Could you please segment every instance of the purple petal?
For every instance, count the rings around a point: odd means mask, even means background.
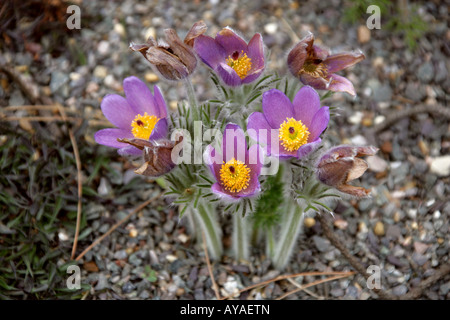
[[[308,74],[304,73],[302,73],[299,78],[302,83],[306,85],[308,85],[317,90],[327,90],[329,84],[329,80],[319,77],[314,77]]]
[[[216,69],[217,65],[221,62],[225,61],[226,55],[224,50],[221,46],[216,43],[214,39],[208,36],[201,35],[195,40],[194,44],[194,48],[197,54],[203,62],[213,69]]]
[[[159,117],[162,118],[166,118],[168,113],[167,110],[167,106],[164,99],[158,86],[154,86],[154,96],[159,112]]]
[[[133,146],[129,145],[128,146],[118,149],[118,153],[122,156],[127,156],[129,155],[138,156],[143,154],[143,151]]]
[[[258,33],[253,36],[248,45],[247,51],[247,55],[251,60],[252,65],[252,69],[258,69],[256,70],[262,69],[261,72],[264,68],[264,50],[262,38],[261,34]]]
[[[206,165],[208,166],[216,181],[220,181],[220,171],[222,164],[222,160],[220,163],[216,163],[215,159],[216,151],[211,145],[208,145],[204,153],[204,157]]]
[[[362,52],[347,52],[345,53],[341,53],[332,55],[327,58],[323,63],[327,66],[327,70],[329,74],[337,72],[353,65],[361,61],[366,58]]]
[[[128,145],[126,143],[122,143],[117,141],[118,138],[134,138],[134,137],[130,130],[126,130],[113,128],[106,128],[108,129],[103,129],[96,132],[94,136],[94,138],[97,143],[111,147],[118,148],[122,148],[126,146]]]
[[[159,118],[161,118],[155,99],[152,94],[150,90],[145,83],[136,77],[132,76],[127,78],[123,81],[123,86],[127,99],[127,100],[137,115],[138,114],[144,115],[145,111],[149,115],[154,115]]]
[[[313,49],[315,57],[321,60],[325,60],[329,55],[330,54],[329,50],[315,45],[313,45]]]
[[[272,128],[279,129],[280,125],[288,118],[294,117],[293,106],[289,99],[285,94],[280,91],[276,89],[271,89],[263,94],[262,101],[262,107],[264,115],[267,121]]]
[[[293,104],[295,119],[301,120],[304,125],[308,128],[310,127],[312,119],[316,113],[320,108],[320,98],[317,92],[313,88],[308,86],[303,86],[298,92],[293,100]]]
[[[232,123],[228,123],[226,127],[224,133],[222,143],[222,153],[224,156],[224,161],[227,162],[233,158],[240,161],[245,162],[245,160],[247,149],[247,145],[244,132],[238,125]]]
[[[240,54],[242,50],[245,54],[247,51],[247,43],[232,30],[227,27],[218,32],[215,38],[215,41],[224,48],[226,56],[230,56],[233,52],[238,51]]]
[[[242,83],[243,83],[247,84],[252,82],[258,78],[260,76],[264,69],[264,67],[261,67],[263,68],[256,70],[252,70],[251,72],[253,73],[249,73],[243,80],[242,78]]]
[[[250,197],[261,191],[260,183],[257,175],[252,175],[248,186],[245,190],[241,190],[241,191],[236,193],[235,196],[238,197]]]
[[[281,159],[285,159],[290,158],[296,156],[297,152],[298,151],[289,151],[285,149],[281,143],[281,140],[279,140],[278,147],[278,153],[273,146],[271,151],[274,156],[277,156],[281,158]]]
[[[277,143],[279,142],[278,134],[278,130],[271,127],[268,123],[263,113],[259,112],[254,112],[248,117],[247,124],[247,131],[248,135],[265,149],[267,154],[270,155],[271,143],[273,141]]]
[[[251,146],[248,151],[246,157],[246,164],[249,168],[251,171],[251,176],[255,175],[257,177],[260,175],[261,169],[263,165],[263,158],[264,152],[262,148],[258,144],[254,144],[256,145]]]
[[[320,146],[321,140],[320,138],[316,138],[318,139],[310,143],[308,143],[300,147],[297,151],[297,158],[302,159],[300,158],[304,157],[316,149]]]
[[[136,115],[131,107],[125,98],[118,95],[114,94],[112,95],[106,95],[103,99],[101,103],[101,108],[103,113],[108,120],[114,125],[119,128],[124,129],[129,129],[132,121],[133,121]]]
[[[229,86],[237,86],[242,84],[242,80],[241,79],[233,68],[224,63],[219,63],[217,66],[215,71],[216,71],[224,82],[226,84]]]
[[[308,139],[309,142],[314,142],[326,128],[329,122],[330,118],[329,107],[321,107],[314,116],[312,120],[311,126],[309,127],[310,135]]]
[[[212,192],[221,198],[225,198],[229,200],[236,200],[240,197],[236,197],[230,194],[224,189],[222,187],[219,183],[214,183],[211,188]]]
[[[303,66],[309,54],[312,49],[312,45],[314,41],[314,38],[312,34],[309,34],[291,49],[289,53],[287,58],[287,62],[290,72],[296,77],[297,77]]]
[[[351,95],[355,96],[356,94],[353,84],[346,78],[335,74],[333,74],[329,77],[331,78],[331,82],[328,88],[330,90],[336,92],[346,92],[350,94]]]
[[[150,139],[152,140],[156,140],[164,138],[166,138],[168,131],[168,123],[166,118],[162,118],[164,119],[160,119],[156,124],[151,134]]]

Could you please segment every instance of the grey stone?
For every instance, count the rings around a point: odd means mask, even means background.
[[[114,253],[114,258],[118,260],[123,260],[127,258],[127,254],[125,250],[120,250]]]
[[[313,239],[315,245],[317,249],[321,252],[326,252],[330,250],[330,244],[329,240],[326,239],[318,236],[314,236]]]
[[[9,101],[9,105],[12,106],[20,106],[25,104],[25,99],[20,90],[14,90],[10,97]]]
[[[403,295],[407,293],[408,289],[406,286],[407,285],[400,285],[398,286],[397,286],[392,289],[392,293],[397,296],[399,296]]]
[[[374,90],[374,100],[378,102],[386,102],[391,101],[392,97],[392,91],[391,87],[387,84],[385,84],[379,87]]]
[[[98,291],[102,290],[107,287],[108,283],[108,281],[104,273],[99,273],[98,278],[98,280],[97,284],[94,289]]]
[[[130,293],[136,289],[136,287],[129,281],[125,283],[122,287],[123,294],[124,293]]]
[[[50,89],[52,93],[56,93],[63,85],[69,82],[69,77],[68,73],[64,73],[56,70],[51,74]]]
[[[434,68],[431,62],[432,61],[429,61],[425,63],[418,69],[418,78],[424,83],[428,83],[433,79],[434,73]]]

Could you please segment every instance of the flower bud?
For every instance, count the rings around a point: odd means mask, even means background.
[[[207,28],[203,21],[199,21],[194,24],[182,42],[174,29],[165,29],[165,41],[157,41],[151,37],[148,39],[146,44],[138,44],[130,43],[130,50],[141,52],[146,59],[159,71],[162,76],[169,80],[177,80],[184,79],[192,73],[196,67],[197,63],[197,59],[194,51],[192,47],[196,38],[205,32]]]
[[[331,149],[321,157],[317,165],[317,176],[320,181],[325,184],[333,187],[344,193],[346,193],[359,198],[368,196],[370,194],[370,190],[360,187],[356,187],[347,183],[362,176],[368,167],[368,163],[359,157],[375,155],[378,150],[378,148],[371,146],[347,146],[343,145]]]

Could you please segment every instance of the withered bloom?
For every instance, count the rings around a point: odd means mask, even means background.
[[[359,147],[342,145],[331,149],[324,155],[322,156],[317,165],[317,176],[320,181],[325,184],[334,187],[340,191],[359,198],[368,196],[370,194],[370,190],[360,187],[355,187],[347,183],[362,176],[368,167],[368,163],[363,160],[359,157],[366,156],[374,156],[378,150],[378,148],[371,146],[363,146]]]
[[[192,73],[196,67],[197,63],[197,59],[193,47],[194,42],[196,38],[204,33],[207,29],[206,25],[202,20],[194,24],[182,42],[174,29],[165,29],[165,41],[157,41],[150,36],[146,44],[138,44],[130,43],[130,50],[141,52],[146,59],[155,66],[162,76],[169,80],[177,80],[184,79]]]
[[[303,83],[319,90],[328,90],[336,92],[346,92],[352,95],[356,95],[353,84],[347,78],[334,74],[337,72],[353,65],[365,59],[363,52],[347,52],[330,55],[329,51],[314,45],[314,38],[313,34],[309,34],[298,43],[290,52],[287,60],[288,66],[292,74],[296,77]]]
[[[142,166],[135,170],[135,173],[146,176],[157,177],[165,174],[171,171],[176,165],[173,161],[172,152],[176,145],[182,142],[183,138],[181,135],[176,142],[170,140],[164,139],[156,141],[140,139],[118,139],[119,142],[123,143],[127,143],[143,151],[144,164]],[[174,155],[176,158],[178,155]]]

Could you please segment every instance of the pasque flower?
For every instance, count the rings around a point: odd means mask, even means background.
[[[330,55],[329,51],[314,45],[314,36],[310,34],[303,39],[289,52],[287,61],[289,69],[294,76],[300,79],[301,82],[316,89],[325,90],[329,90],[337,92],[346,92],[352,95],[356,95],[353,84],[346,78],[335,74],[337,72],[353,65],[363,60],[365,57],[362,52],[347,52]]]
[[[254,35],[248,44],[230,28],[226,27],[216,34],[215,38],[202,35],[197,38],[194,45],[194,48],[201,60],[211,68],[218,74],[225,84],[232,86],[237,86],[252,82],[260,76],[264,69],[264,51],[262,37],[259,33]]]
[[[249,197],[254,195],[260,191],[260,184],[258,179],[263,164],[261,158],[263,154],[261,148],[256,144],[247,149],[247,144],[243,130],[236,124],[229,123],[226,127],[222,140],[222,146],[221,150],[216,149],[210,145],[205,149],[205,160],[217,182],[212,185],[212,192],[223,198],[234,200],[244,197]]]
[[[96,142],[100,144],[117,148],[120,155],[138,155],[142,154],[142,150],[125,142],[119,142],[118,139],[131,139],[158,140],[166,137],[168,132],[167,109],[164,99],[158,87],[154,85],[154,96],[145,83],[136,77],[132,76],[124,79],[123,86],[125,92],[126,98],[116,94],[106,95],[103,99],[101,105],[102,112],[105,116],[116,128],[110,128],[99,130],[95,135]]]
[[[194,24],[182,42],[174,29],[165,29],[165,42],[161,41],[158,42],[151,37],[148,39],[146,44],[138,44],[130,43],[130,50],[141,52],[146,59],[152,64],[153,64],[163,77],[170,80],[179,80],[187,77],[193,72],[197,64],[197,59],[194,51],[192,47],[197,37],[204,33],[207,28],[203,21],[199,21]]]
[[[370,190],[360,187],[353,186],[347,183],[362,176],[368,167],[368,163],[359,157],[365,156],[374,156],[378,150],[376,147],[370,146],[351,146],[343,145],[332,148],[321,157],[317,165],[317,176],[320,181],[325,184],[334,187],[340,191],[359,198],[367,196],[370,194]]]
[[[254,112],[248,117],[247,129],[249,136],[260,143],[265,144],[267,154],[286,158],[295,156],[300,158],[306,155],[319,145],[321,141],[320,136],[327,126],[330,118],[329,107],[320,107],[320,100],[319,96],[315,90],[308,86],[304,86],[297,93],[292,103],[284,93],[276,89],[272,89],[264,93],[262,99],[262,108],[263,112]]]

